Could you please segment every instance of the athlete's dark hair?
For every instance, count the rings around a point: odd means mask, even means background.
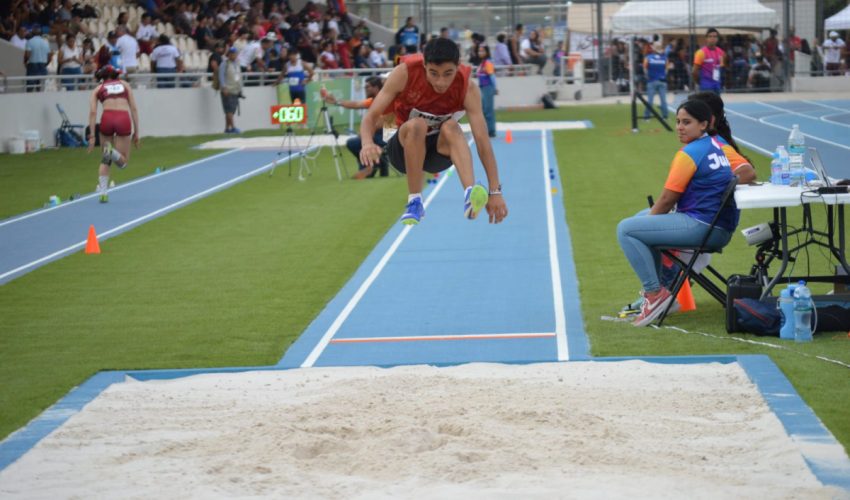
[[[704,91],[692,95],[687,99],[701,101],[707,104],[711,109],[712,115],[714,118],[714,128],[708,132],[720,136],[740,154],[742,154],[736,142],[732,136],[731,129],[725,114],[723,100],[718,94],[708,91]]]
[[[378,90],[382,89],[382,88],[384,81],[381,77],[376,76],[372,76],[366,79],[366,83],[373,87],[380,89]]]
[[[95,73],[95,79],[100,81],[119,78],[120,74],[122,73],[111,65],[108,64],[98,69]]]
[[[701,122],[707,122],[710,124],[712,116],[712,112],[709,105],[702,101],[694,99],[689,99],[685,101],[677,108],[677,112],[683,109],[694,118]]]
[[[713,33],[718,35],[719,37],[719,32],[716,28],[712,27],[709,27],[706,32],[706,36],[707,36]]]
[[[490,47],[485,44],[483,44],[479,46],[480,50],[482,47],[486,52],[486,54],[485,59],[489,59],[492,57],[491,54]]]
[[[429,41],[425,46],[423,51],[424,61],[427,64],[442,64],[448,62],[459,64],[460,58],[460,52],[456,43],[451,40],[442,38],[436,38]]]

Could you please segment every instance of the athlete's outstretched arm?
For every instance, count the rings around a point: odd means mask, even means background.
[[[381,125],[381,116],[398,95],[403,91],[407,83],[408,74],[406,64],[400,64],[388,76],[382,88],[374,99],[368,111],[362,120],[360,130],[362,148],[360,154],[361,163],[367,167],[375,165],[380,161],[381,148],[375,144],[373,138],[376,130]]]
[[[499,223],[507,216],[508,212],[504,198],[501,192],[501,185],[496,161],[490,141],[488,130],[482,109],[480,90],[476,82],[470,81],[464,102],[464,106],[475,142],[478,154],[484,167],[488,180],[489,190],[491,194],[486,207],[491,223]]]

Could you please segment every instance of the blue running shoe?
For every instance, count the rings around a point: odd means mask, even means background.
[[[401,217],[400,221],[406,225],[414,225],[418,224],[425,214],[422,199],[421,197],[416,197],[406,205],[406,211]]]
[[[489,196],[487,191],[480,183],[467,188],[464,195],[464,216],[468,219],[475,219],[480,211],[487,203]]]

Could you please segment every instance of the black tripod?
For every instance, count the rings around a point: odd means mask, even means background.
[[[287,149],[288,153],[289,169],[289,175],[291,178],[292,172],[293,148],[295,140],[294,133],[291,124],[288,124],[280,147],[277,154],[278,158],[274,163],[269,173],[270,178],[274,174],[276,167],[280,161],[280,158],[284,149]]]
[[[337,175],[339,181],[343,180],[343,171],[345,172],[345,176],[348,177],[348,171],[341,151],[337,143],[339,136],[333,125],[333,120],[325,103],[323,102],[307,143],[305,148],[309,149],[317,132],[331,135],[334,138],[331,144],[331,148]],[[307,160],[314,161],[322,151],[320,146],[314,156],[301,155],[301,167],[299,171],[299,179],[304,180],[303,176],[304,172],[311,176],[312,170]],[[323,121],[324,129],[320,131],[320,121]]]

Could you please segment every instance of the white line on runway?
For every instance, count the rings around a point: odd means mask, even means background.
[[[553,200],[547,144],[547,131],[541,129],[541,145],[543,157],[543,170],[545,190],[544,196],[547,201],[546,206],[550,264],[552,282],[555,318],[555,327],[557,351],[557,360],[562,361],[569,360],[569,352],[566,334],[566,324],[560,268],[555,230]]]
[[[190,196],[125,223],[99,234],[99,238],[104,238],[129,227],[190,202],[199,198],[245,179],[270,168],[276,164],[277,160],[251,171]],[[85,246],[86,240],[77,243],[64,248],[44,257],[28,263],[6,272],[0,275],[0,281],[19,272],[41,264],[63,254],[71,253]],[[293,159],[312,150],[307,150],[286,158],[283,162]]]

